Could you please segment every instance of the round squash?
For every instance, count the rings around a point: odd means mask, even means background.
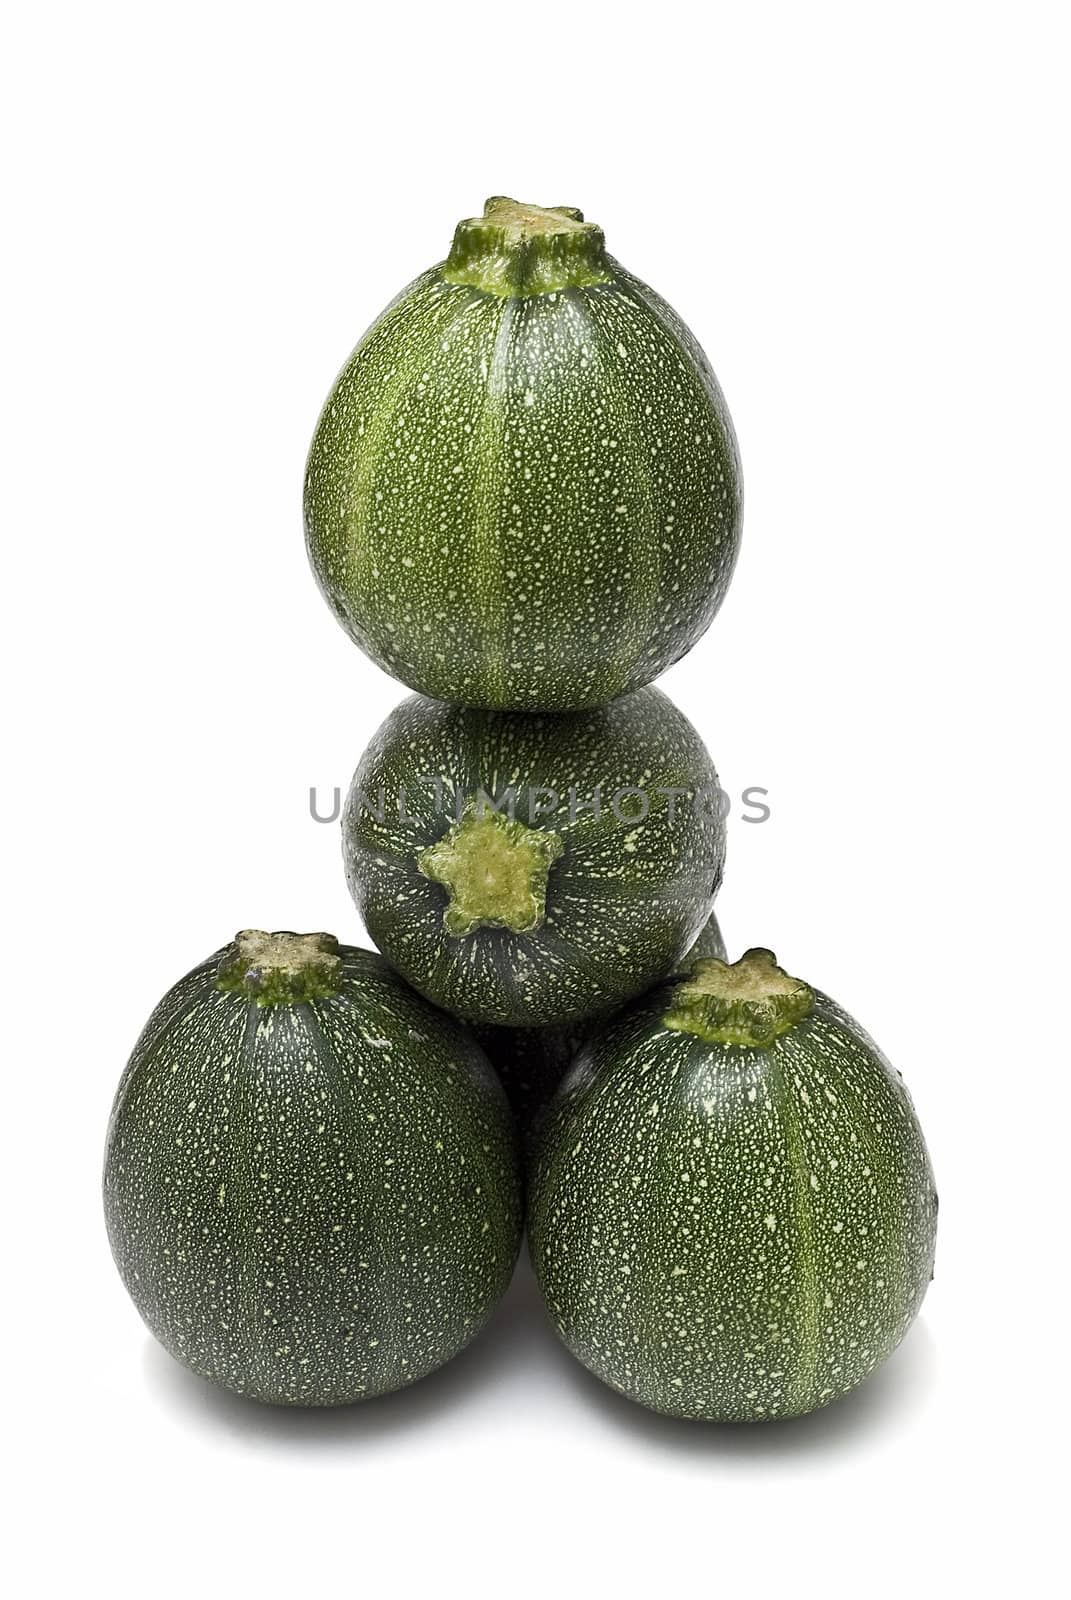
[[[731,419],[711,367],[694,338],[667,304],[606,254],[602,231],[571,207],[540,208],[497,196],[482,216],[459,223],[449,257],[406,288],[365,334],[334,385],[315,430],[305,477],[304,516],[309,559],[326,599],[345,630],[381,667],[421,693],[472,706],[565,711],[595,705],[649,683],[691,648],[710,623],[726,592],[737,554],[741,517],[741,470]]]
[[[544,1112],[581,1047],[601,1024],[597,1020],[568,1027],[542,1028],[474,1027],[474,1034],[495,1069],[506,1092],[525,1150],[531,1149]],[[716,917],[713,912],[684,961],[690,962],[704,956],[725,960],[726,950]]]
[[[649,687],[594,711],[553,717],[473,710],[415,696],[402,703],[378,730],[355,773],[342,818],[347,880],[370,936],[403,976],[433,1002],[473,1022],[529,1027],[568,1023],[611,1010],[671,972],[706,920],[721,877],[725,842],[721,792],[711,760],[692,725],[662,693]]]
[[[519,1245],[521,1208],[515,1136],[504,1095],[482,1052],[459,1026],[412,992],[376,953],[340,946],[331,936],[246,931],[189,973],[159,1003],[135,1047],[117,1092],[108,1133],[103,1197],[109,1237],[122,1279],[151,1332],[180,1362],[215,1383],[263,1402],[315,1406],[339,1405],[398,1389],[443,1365],[475,1336],[509,1281]]]
[[[529,1204],[529,1247],[544,1297],[566,1345],[600,1379],[646,1407],[683,1418],[734,1420],[782,1418],[806,1413],[849,1391],[889,1356],[913,1320],[932,1274],[938,1198],[923,1138],[904,1083],[857,1024],[829,998],[781,972],[769,951],[751,950],[736,965],[705,959],[631,1008],[591,1040],[576,1060],[542,1126]]]

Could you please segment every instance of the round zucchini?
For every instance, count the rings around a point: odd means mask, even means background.
[[[120,1083],[108,1130],[103,1198],[110,1242],[122,1279],[151,1332],[180,1362],[219,1385],[263,1402],[312,1407],[344,1404],[400,1388],[443,1365],[475,1336],[509,1281],[519,1245],[521,1208],[516,1140],[504,1095],[482,1052],[458,1024],[413,993],[376,953],[341,946],[331,936],[244,931],[165,994],[143,1031]]]
[[[401,703],[376,733],[355,774],[342,818],[346,877],[370,936],[402,975],[433,1002],[470,1021],[532,1027],[577,1021],[617,1007],[673,970],[707,918],[721,877],[724,849],[722,798],[713,764],[693,727],[662,693],[649,687],[594,711],[554,717],[466,709],[415,696]]]
[[[710,365],[691,333],[663,300],[606,254],[602,231],[571,207],[540,208],[497,196],[481,217],[459,223],[449,257],[405,288],[364,335],[333,387],[315,430],[305,474],[304,515],[308,554],[320,587],[343,628],[381,667],[423,694],[473,706],[560,711],[596,705],[648,683],[689,650],[708,627],[728,588],[739,544],[742,490],[738,450],[728,410]]]
[[[926,1146],[904,1083],[858,1024],[827,997],[781,971],[769,951],[751,950],[736,965],[705,959],[625,1012],[581,1051],[543,1123],[529,1200],[529,1241],[536,1274],[563,1341],[603,1382],[656,1411],[686,1418],[732,1420],[784,1418],[808,1412],[851,1390],[888,1356],[911,1325],[932,1274],[937,1202]]]

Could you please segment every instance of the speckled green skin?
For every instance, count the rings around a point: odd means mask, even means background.
[[[475,1027],[473,1032],[496,1070],[506,1092],[526,1152],[533,1150],[543,1114],[578,1052],[595,1030],[607,1024],[597,1020],[563,1028],[542,1028]],[[684,962],[702,958],[726,959],[726,950],[716,916],[712,913]]]
[[[741,467],[729,413],[709,363],[674,311],[609,257],[609,281],[544,293],[504,296],[444,279],[442,264],[416,278],[366,333],[335,383],[314,433],[305,478],[305,529],[310,560],[324,594],[347,633],[384,669],[424,694],[472,706],[560,711],[599,704],[651,681],[691,648],[710,623],[726,592],[737,556],[741,518]]]
[[[291,1405],[340,1405],[397,1389],[443,1365],[477,1333],[509,1281],[519,1243],[520,1199],[515,1138],[504,1097],[482,1053],[458,1025],[411,992],[374,953],[342,947],[342,981],[337,998],[268,1006],[215,985],[221,950],[170,989],[149,1020],[119,1085],[108,1134],[103,1193],[109,1238],[123,1280],[149,1329],[176,1358],[205,1378],[259,1401]]]
[[[529,1200],[529,1236],[532,1260],[549,1309],[568,1348],[605,1383],[656,1411],[692,1419],[753,1420],[789,1417],[811,1411],[853,1388],[887,1357],[911,1325],[932,1274],[937,1202],[927,1151],[905,1086],[861,1028],[832,1001],[818,993],[812,1014],[764,1048],[715,1044],[662,1025],[673,991],[667,984],[596,1036],[576,1061],[543,1125]]]
[[[697,732],[666,696],[650,687],[595,711],[555,717],[468,710],[417,696],[404,701],[377,731],[354,776],[342,820],[346,878],[371,938],[406,979],[435,1003],[471,1021],[531,1027],[570,1022],[611,1010],[671,972],[708,917],[722,873],[725,829],[716,801],[717,775]],[[545,922],[529,933],[484,925],[461,938],[450,934],[443,923],[448,891],[420,873],[418,858],[451,826],[451,795],[473,796],[481,787],[497,797],[508,784],[518,788],[517,819],[558,833],[565,848],[548,873]],[[633,785],[644,789],[651,811],[643,823],[620,822],[610,809],[610,797]],[[560,812],[536,819],[529,808],[529,787],[553,789],[563,799]],[[601,818],[584,809],[569,820],[568,791],[587,802],[599,784],[606,799]],[[658,786],[686,789],[693,799],[658,796]],[[438,808],[431,776],[443,779],[444,805]],[[406,819],[400,821],[398,798],[405,794]],[[384,820],[374,815],[382,792]]]

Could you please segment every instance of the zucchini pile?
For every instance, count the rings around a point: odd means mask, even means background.
[[[347,884],[378,954],[321,934],[243,930],[178,980],[153,1010],[119,1083],[107,1134],[103,1201],[113,1256],[132,1299],[155,1338],[192,1371],[227,1389],[270,1404],[334,1407],[398,1390],[446,1363],[477,1335],[510,1281],[524,1230],[546,1307],[566,1347],[608,1386],[655,1411],[698,1421],[760,1421],[803,1415],[852,1390],[890,1354],[912,1323],[932,1274],[937,1201],[926,1147],[905,1084],[860,1026],[832,1000],[755,948],[730,965],[713,908],[726,856],[723,796],[703,738],[652,681],[697,643],[724,599],[739,548],[742,496],[739,455],[730,415],[708,360],[675,311],[607,253],[602,231],[572,207],[539,208],[499,196],[458,226],[448,258],[406,287],[362,338],[328,396],[308,454],[304,514],[309,562],[337,620],[378,665],[415,691],[385,720],[357,766],[341,822]]]

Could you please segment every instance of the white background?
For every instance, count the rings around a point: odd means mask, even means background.
[[[823,1594],[1055,1593],[1067,1368],[1067,1079],[1063,636],[1068,605],[1067,14],[1059,4],[399,6],[187,4],[34,5],[10,11],[3,46],[3,382],[7,875],[4,987],[4,1450],[15,1527],[4,1548],[12,1594],[210,1595]],[[241,926],[323,928],[360,939],[340,868],[337,830],[309,819],[308,786],[344,786],[371,732],[404,691],[363,658],[332,620],[307,570],[299,517],[304,455],[326,389],[362,330],[400,286],[447,251],[454,223],[494,192],[579,207],[604,226],[611,252],[676,305],[711,355],[735,419],[746,473],[745,539],[733,588],[709,635],[663,684],[703,731],[729,791],[766,786],[773,816],[759,827],[734,814],[720,912],[732,955],[760,942],[855,1013],[905,1073],[931,1144],[942,1200],[937,1275],[918,1325],[882,1374],[841,1405],[795,1424],[736,1430],[672,1424],[604,1391],[559,1349],[524,1270],[488,1331],[453,1366],[402,1395],[335,1414],[276,1413],[211,1391],[150,1344],[107,1254],[97,1189],[106,1115],[126,1053],[162,990]]]

